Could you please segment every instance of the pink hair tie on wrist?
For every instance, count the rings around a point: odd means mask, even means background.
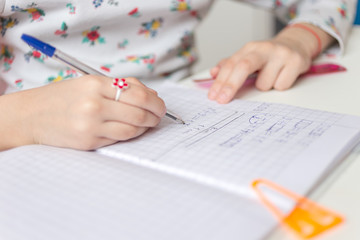
[[[122,90],[124,90],[128,88],[129,86],[127,82],[126,84],[126,80],[124,78],[120,79],[118,78],[114,78],[112,82],[112,87],[117,88],[116,96],[115,97],[115,101],[118,101],[120,97]]]
[[[318,43],[318,47],[317,51],[314,55],[313,57],[315,57],[319,55],[321,53],[322,49],[322,44],[321,40],[319,36],[314,30],[307,26],[299,23],[295,23],[295,24],[290,25],[287,27],[294,27],[301,28],[308,31],[309,32],[316,38]]]

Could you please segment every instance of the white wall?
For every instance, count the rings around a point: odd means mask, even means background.
[[[230,55],[242,47],[241,46],[249,41],[266,39],[272,36],[274,27],[272,14],[261,9],[256,8],[250,5],[239,2],[227,0],[217,0],[207,16],[200,25],[196,32],[196,38],[199,55],[199,61],[194,65],[193,70],[194,73],[207,69],[217,64],[219,60]]]

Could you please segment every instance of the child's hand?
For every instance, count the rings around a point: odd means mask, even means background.
[[[259,90],[266,91],[271,89],[284,90],[290,88],[294,83],[299,75],[307,71],[310,66],[313,57],[317,55],[334,41],[332,37],[319,28],[310,24],[303,23],[301,27],[297,26],[286,28],[282,31],[272,40],[259,42],[252,42],[247,44],[232,56],[219,62],[219,64],[211,70],[211,75],[215,80],[208,94],[209,99],[214,100],[220,103],[227,103],[232,100],[239,89],[249,75],[259,70],[259,73],[255,85]]]
[[[217,66],[211,69],[211,74],[215,79],[214,83],[210,89],[208,95],[209,99],[214,100],[220,103],[227,103],[231,101],[248,76],[257,71],[259,72],[255,85],[259,90],[266,91],[274,88],[278,90],[284,90],[290,88],[294,83],[298,76],[309,68],[311,63],[311,56],[299,46],[285,41],[271,40],[273,41],[253,42],[247,44],[232,56],[219,62]]]
[[[51,84],[46,86],[13,94],[13,99],[16,94],[24,106],[19,111],[23,111],[20,115],[24,123],[23,128],[25,135],[25,144],[43,144],[62,147],[66,147],[84,150],[91,150],[123,140],[133,138],[143,133],[150,127],[156,126],[164,115],[166,111],[164,102],[158,97],[156,92],[146,87],[136,79],[127,77],[126,81],[130,85],[128,89],[122,91],[119,101],[115,101],[116,89],[112,87],[112,79],[106,77],[84,76],[79,78]]]

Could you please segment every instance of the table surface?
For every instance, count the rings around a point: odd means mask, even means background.
[[[325,62],[337,63],[347,68],[347,72],[334,73],[303,78],[298,80],[294,87],[285,91],[278,91],[274,90],[266,92],[262,92],[250,86],[240,90],[238,97],[242,99],[260,101],[282,103],[303,107],[360,116],[360,67],[359,63],[360,57],[360,26],[356,26],[352,31],[344,56],[338,57],[323,56],[317,60],[318,63]],[[360,149],[358,146],[316,189],[309,197],[322,205],[335,211],[341,214],[345,217],[345,223],[315,239],[333,240],[344,239],[348,240],[360,238],[360,188],[356,186],[360,181]],[[275,240],[289,239],[289,235],[285,233],[284,229],[278,228],[266,240]],[[208,72],[204,72],[194,75],[189,79],[200,78],[208,76]]]

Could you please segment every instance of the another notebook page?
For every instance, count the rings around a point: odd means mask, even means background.
[[[248,187],[251,181],[257,178],[265,178],[271,180],[300,194],[304,194],[356,144],[359,138],[360,121],[359,117],[350,116],[301,108],[287,105],[236,100],[226,105],[221,105],[207,100],[205,92],[197,90],[174,87],[160,90],[160,95],[167,104],[168,108],[180,115],[185,120],[186,125],[176,124],[165,118],[160,125],[138,138],[99,149],[99,153],[119,158],[148,167],[163,171],[226,190],[249,196],[252,192]]]

